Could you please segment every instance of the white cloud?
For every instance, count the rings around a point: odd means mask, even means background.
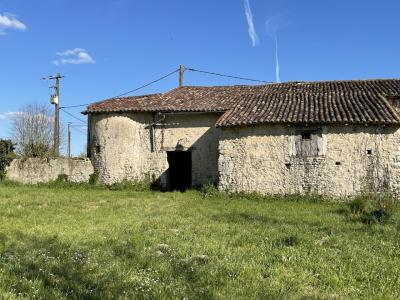
[[[21,112],[7,112],[3,113],[0,113],[0,120],[5,120],[13,117],[17,115],[24,114]]]
[[[248,25],[248,31],[250,38],[252,42],[253,47],[257,45],[259,43],[259,39],[255,29],[252,12],[250,6],[249,0],[244,0],[244,3],[245,13]]]
[[[23,31],[27,30],[27,26],[19,20],[18,20],[16,15],[14,15],[7,13],[3,13],[5,14],[0,14],[0,35],[5,35],[7,34],[7,30],[12,29]]]
[[[92,64],[96,62],[94,60],[85,49],[81,48],[74,48],[76,49],[72,49],[61,52],[56,53],[56,54],[59,58],[53,61],[52,63],[56,65],[79,64]]]

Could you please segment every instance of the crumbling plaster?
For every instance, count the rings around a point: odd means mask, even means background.
[[[68,180],[72,182],[88,182],[94,171],[90,159],[48,158],[27,158],[25,159],[16,159],[12,161],[9,167],[7,167],[6,172],[7,179],[18,182],[29,184],[43,183],[56,180],[60,175],[64,175],[68,176]]]
[[[166,187],[168,182],[168,170],[167,151],[192,151],[192,186],[219,182],[219,189],[235,192],[259,192],[265,194],[283,194],[312,193],[336,196],[351,196],[367,189],[387,189],[397,192],[400,186],[400,133],[397,127],[337,125],[316,127],[319,131],[317,156],[304,158],[296,155],[295,141],[300,128],[280,125],[261,125],[220,128],[213,126],[221,114],[215,113],[179,113],[162,115],[149,113],[118,113],[113,114],[94,114],[89,117],[90,149],[92,161],[102,183],[111,184],[125,180],[132,181],[139,181],[147,179],[158,180],[161,185]]]
[[[115,114],[94,114],[89,116],[90,136],[90,153],[94,167],[99,175],[99,179],[102,183],[111,184],[122,181],[140,181],[148,179],[157,180],[164,187],[168,186],[168,172],[167,151],[192,151],[192,186],[200,185],[211,182],[215,183],[218,179],[218,145],[220,129],[213,127],[220,114],[216,113],[187,113],[165,114],[139,113]]]
[[[221,133],[219,165],[219,189],[231,191],[258,192],[265,194],[281,194],[312,193],[336,196],[350,196],[371,188],[381,190],[386,187],[392,191],[397,191],[400,185],[399,180],[400,136],[398,128],[370,126],[320,126],[322,133],[318,141],[318,156],[305,158],[297,157],[294,145],[297,128],[278,125],[258,125],[242,127],[224,128]],[[370,155],[367,150],[372,150]]]

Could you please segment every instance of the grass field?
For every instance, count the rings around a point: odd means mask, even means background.
[[[191,191],[184,193],[166,193],[147,191],[121,190],[113,191],[98,187],[35,187],[0,184],[0,297],[11,299],[21,297],[47,299],[69,298],[96,299],[120,298],[125,299],[242,299],[317,298],[336,299],[341,298],[400,299],[400,217],[397,210],[386,224],[363,224],[358,216],[351,214],[347,204],[292,198],[268,198],[210,193]]]

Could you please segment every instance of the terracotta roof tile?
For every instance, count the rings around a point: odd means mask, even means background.
[[[385,96],[400,95],[400,79],[383,79],[381,80],[335,81],[319,82],[297,82],[266,85],[264,89],[260,92],[249,94],[243,94],[232,108],[227,111],[217,122],[216,126],[230,126],[266,123],[290,123],[303,124],[308,123],[353,124],[400,124],[400,118],[398,113],[387,100]]]
[[[230,126],[269,123],[324,123],[337,124],[342,123],[351,124],[400,124],[400,118],[397,112],[391,105],[385,96],[400,95],[400,79],[382,79],[380,80],[334,81],[318,82],[293,82],[252,86],[196,87],[186,87],[178,88],[164,94],[159,94],[111,99],[88,106],[86,113],[127,112],[177,112],[182,111],[193,112],[197,111],[212,112],[225,112],[215,126]]]
[[[93,104],[87,107],[86,113],[123,112],[129,111],[136,112],[142,111],[149,112],[157,112],[161,111],[165,112],[182,111],[207,111],[211,112],[218,111],[225,111],[233,107],[237,101],[236,97],[244,93],[247,94],[256,91],[262,90],[265,86],[232,86],[210,87],[190,87],[188,86],[174,89],[164,94],[155,94],[140,96],[117,98],[107,100]]]

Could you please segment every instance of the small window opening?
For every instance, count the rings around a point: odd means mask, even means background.
[[[319,152],[318,145],[318,139],[321,135],[320,131],[317,129],[310,129],[306,128],[308,129],[301,129],[297,131],[297,135],[295,144],[296,150],[296,156],[299,157],[305,158],[312,157],[317,157]]]
[[[338,166],[342,165],[341,164],[341,162],[337,161],[335,164]]]
[[[303,140],[310,140],[311,138],[311,132],[303,132],[302,135],[301,134]]]
[[[370,149],[368,149],[367,152],[368,155],[372,155],[372,150]]]

